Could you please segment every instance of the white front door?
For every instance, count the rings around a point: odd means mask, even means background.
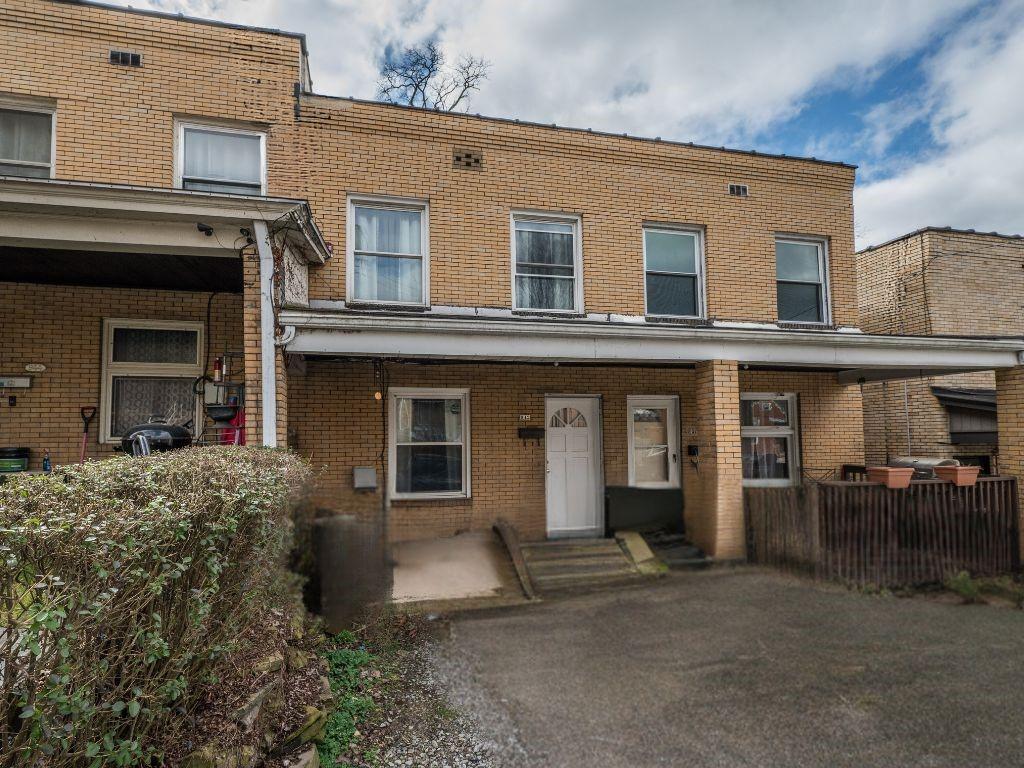
[[[600,400],[595,396],[551,396],[546,398],[545,416],[547,529],[549,537],[603,536],[603,501],[601,453]]]

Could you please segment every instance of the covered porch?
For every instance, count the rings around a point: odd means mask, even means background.
[[[320,500],[338,511],[387,516],[392,539],[426,538],[488,528],[501,516],[512,521],[525,539],[606,534],[625,504],[643,515],[668,505],[694,542],[720,561],[744,556],[743,489],[753,485],[785,485],[837,476],[843,464],[863,464],[862,380],[920,375],[922,371],[977,370],[1015,365],[1022,341],[879,337],[854,332],[652,324],[601,316],[568,321],[545,318],[456,316],[439,308],[414,316],[324,308],[281,313],[290,338],[287,350],[300,360],[290,378],[290,424],[295,447],[327,463]],[[416,429],[435,430],[424,443],[417,446]]]
[[[303,201],[49,180],[0,178],[0,295],[4,332],[0,340],[0,448],[27,449],[27,470],[40,472],[47,456],[51,466],[112,455],[126,429],[157,415],[187,428],[195,442],[245,441],[272,445],[283,439],[284,424],[278,419],[278,364],[263,369],[261,359],[278,360],[273,319],[279,305],[303,301],[306,264],[327,258],[327,251]],[[211,413],[211,406],[227,406],[235,423],[228,425],[224,410]]]

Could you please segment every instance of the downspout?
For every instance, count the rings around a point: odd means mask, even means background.
[[[276,352],[274,330],[275,321],[273,295],[274,259],[267,223],[258,219],[252,223],[259,259],[260,309],[261,388],[262,410],[262,444],[267,447],[277,447],[276,363]]]

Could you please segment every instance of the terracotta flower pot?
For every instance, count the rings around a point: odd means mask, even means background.
[[[943,480],[947,480],[958,486],[972,486],[976,484],[981,467],[975,466],[936,466],[934,470],[937,478]]]
[[[894,489],[905,489],[909,486],[915,470],[911,467],[893,467],[881,466],[879,467],[868,467],[866,471],[868,482],[883,483],[887,488]]]

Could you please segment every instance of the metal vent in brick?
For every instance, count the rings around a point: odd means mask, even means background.
[[[749,192],[748,190],[748,186],[743,184],[729,184],[729,195],[740,197],[748,197]]]
[[[110,50],[109,59],[111,64],[122,66],[137,67],[141,67],[141,53],[114,50]]]
[[[482,152],[474,150],[462,149],[456,149],[453,153],[453,167],[462,169],[477,170],[481,170],[483,161]]]

